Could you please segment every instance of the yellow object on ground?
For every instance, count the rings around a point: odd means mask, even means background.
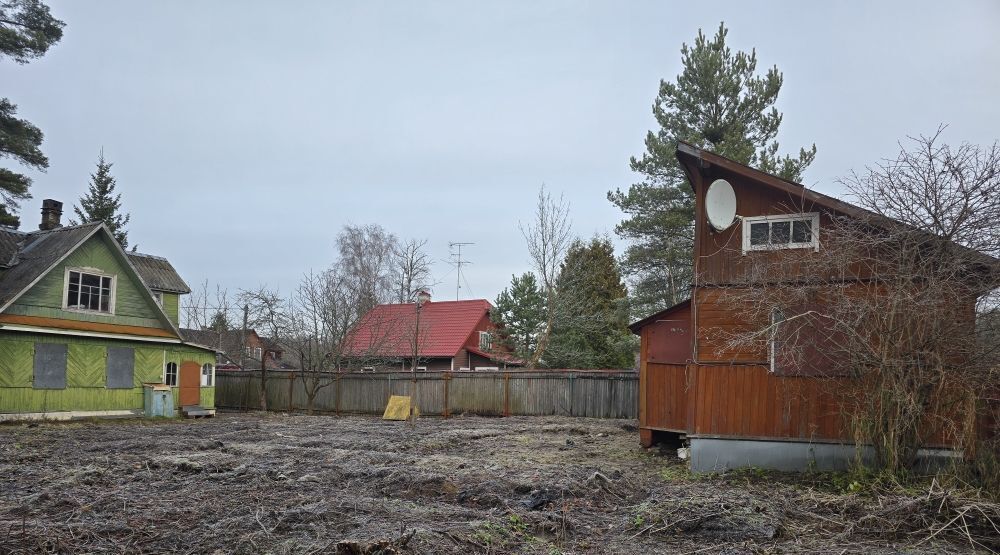
[[[384,420],[404,421],[409,419],[411,411],[411,397],[407,396],[403,396],[391,395],[383,415]]]

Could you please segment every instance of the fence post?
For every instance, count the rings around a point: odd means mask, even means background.
[[[444,419],[449,419],[449,384],[451,377],[451,372],[446,372],[443,378],[444,394],[444,398],[443,415]]]
[[[569,409],[569,416],[574,416],[574,393],[575,375],[571,372],[569,375],[569,394],[570,398]]]
[[[288,383],[289,383],[288,390],[289,399],[288,400],[288,411],[291,412],[293,411],[293,398],[294,376],[294,372],[289,372],[288,375],[289,378]]]
[[[508,373],[504,373],[504,399],[503,416],[506,417],[510,416],[509,400],[510,390],[509,384],[510,374]]]
[[[338,370],[335,380],[335,412],[338,417],[341,413],[341,401],[342,379],[343,374],[342,371]]]

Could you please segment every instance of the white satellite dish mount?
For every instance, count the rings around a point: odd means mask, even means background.
[[[736,197],[732,185],[724,179],[717,179],[709,185],[705,198],[705,206],[706,214],[709,224],[717,231],[723,231],[732,226],[736,219]]]

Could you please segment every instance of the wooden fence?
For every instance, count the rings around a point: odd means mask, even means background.
[[[383,414],[389,395],[414,395],[421,414],[447,416],[463,413],[500,416],[533,415],[560,415],[601,418],[638,418],[638,374],[634,372],[582,371],[482,371],[476,372],[380,373],[331,375],[320,378],[324,387],[317,392],[313,410],[324,412],[366,414]],[[246,410],[259,410],[260,386],[259,372],[250,371],[219,371],[216,376],[216,407]],[[290,372],[271,372],[267,381],[267,405],[270,410],[285,411],[305,410],[307,406],[305,383],[301,375]]]

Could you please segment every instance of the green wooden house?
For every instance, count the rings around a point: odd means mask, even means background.
[[[39,418],[63,419],[84,417],[142,415],[145,384],[165,384],[171,387],[175,407],[183,413],[214,414],[214,349],[183,341],[178,328],[180,296],[191,292],[167,259],[123,250],[102,222],[62,227],[59,222],[62,204],[52,200],[43,201],[42,222],[37,231],[26,232],[0,227],[0,420]]]

